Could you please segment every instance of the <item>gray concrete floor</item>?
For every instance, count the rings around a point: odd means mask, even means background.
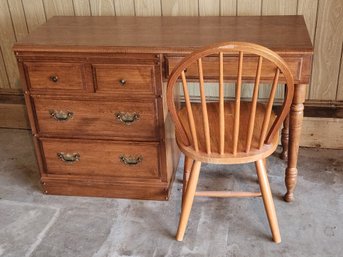
[[[34,156],[31,137],[29,131],[1,129],[0,137],[0,256],[23,257],[33,256],[38,257],[60,256],[67,257],[168,256],[290,256],[343,256],[343,151],[333,150],[301,149],[300,153],[298,186],[296,192],[296,202],[286,203],[281,199],[285,191],[283,172],[286,164],[275,156],[269,158],[270,171],[269,176],[276,206],[283,242],[278,245],[272,242],[267,220],[261,199],[221,199],[197,198],[193,207],[184,242],[178,242],[174,240],[180,209],[181,165],[178,170],[171,197],[168,202],[130,200],[98,198],[53,196],[41,194],[39,183],[39,178]],[[223,166],[203,165],[199,188],[206,188],[245,190],[258,189],[253,165],[233,166]]]

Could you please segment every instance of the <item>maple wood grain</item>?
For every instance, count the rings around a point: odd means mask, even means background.
[[[154,52],[158,53],[179,52],[190,52],[200,47],[217,42],[234,41],[250,42],[262,45],[278,52],[286,52],[300,53],[313,51],[312,44],[304,20],[303,16],[256,16],[246,17],[239,17],[54,17],[27,37],[14,45],[14,50],[18,51],[30,49],[36,51],[67,51],[88,52],[92,51],[125,52]],[[175,36],[181,32],[183,36]]]

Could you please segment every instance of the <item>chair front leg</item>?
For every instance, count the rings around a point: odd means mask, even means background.
[[[187,187],[184,199],[183,207],[181,211],[180,219],[177,233],[176,238],[178,241],[182,241],[184,236],[185,231],[188,221],[193,202],[200,172],[201,162],[197,161],[194,161],[194,162]]]
[[[269,223],[273,238],[274,242],[279,243],[281,242],[281,238],[278,223],[274,204],[270,187],[266,170],[262,159],[256,162],[256,166],[257,174],[261,191],[264,204]]]
[[[185,194],[186,192],[187,186],[189,179],[192,168],[192,166],[194,162],[193,160],[186,156],[185,157],[184,166],[183,181],[182,198],[182,203],[181,207],[183,206]]]

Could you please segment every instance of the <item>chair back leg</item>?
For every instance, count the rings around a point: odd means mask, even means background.
[[[193,163],[192,169],[184,198],[184,202],[182,208],[180,218],[178,229],[176,237],[176,240],[181,241],[182,241],[184,236],[189,217],[193,202],[195,194],[199,176],[200,172],[201,162],[197,161],[194,161],[194,165]]]
[[[258,179],[261,191],[264,204],[269,223],[273,238],[274,242],[279,243],[281,242],[281,238],[278,223],[274,204],[268,179],[266,169],[264,164],[264,160],[261,159],[256,162],[256,167]]]

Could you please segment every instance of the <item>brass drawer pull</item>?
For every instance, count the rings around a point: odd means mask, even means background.
[[[57,75],[51,75],[49,78],[52,82],[57,83],[59,78],[58,77]]]
[[[126,82],[126,80],[122,79],[120,79],[119,82],[121,85],[121,86],[125,86]]]
[[[139,155],[140,156],[130,156],[126,157],[125,155],[120,155],[122,156],[119,156],[120,161],[125,165],[133,166],[138,164],[143,161],[143,156]]]
[[[73,154],[60,152],[58,153],[57,154],[58,158],[64,162],[67,163],[74,163],[80,160],[80,154],[78,153],[71,153]]]
[[[135,112],[131,113],[126,112],[117,112],[116,114],[115,112],[115,117],[120,121],[126,125],[130,125],[134,123],[136,121],[140,119],[140,114]]]
[[[58,121],[66,121],[72,118],[73,116],[73,112],[67,111],[65,112],[63,111],[49,110],[49,113],[51,117]]]

